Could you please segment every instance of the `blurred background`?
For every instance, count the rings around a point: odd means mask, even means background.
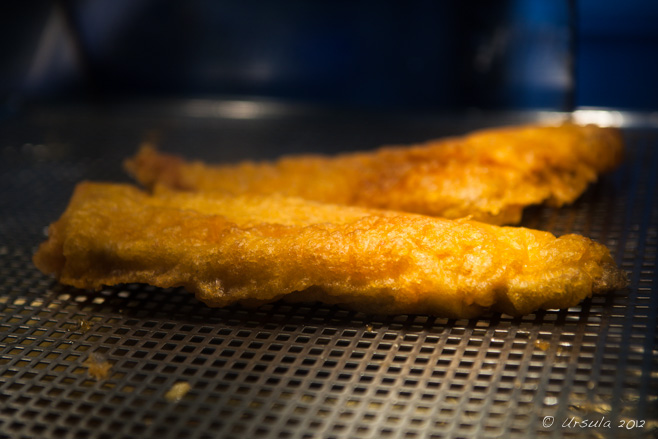
[[[651,0],[470,0],[428,1],[256,0],[38,0],[27,2],[4,2],[0,16],[0,97],[5,108],[19,108],[24,102],[101,100],[122,98],[235,97],[270,98],[360,108],[431,109],[534,109],[571,110],[578,107],[600,107],[639,110],[658,110],[658,2]]]

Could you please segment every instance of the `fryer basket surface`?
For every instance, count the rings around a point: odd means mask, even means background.
[[[601,178],[575,204],[563,208],[533,207],[525,213],[523,225],[560,234],[578,232],[608,246],[619,265],[628,272],[630,287],[593,298],[569,310],[541,311],[518,319],[498,314],[475,320],[454,320],[421,315],[375,316],[316,303],[294,305],[278,302],[250,310],[238,306],[221,309],[208,308],[182,289],[160,289],[142,285],[125,285],[92,292],[59,285],[37,271],[30,260],[48,225],[61,214],[75,184],[81,180],[130,181],[121,171],[121,160],[134,153],[140,141],[154,137],[162,149],[213,162],[272,157],[295,152],[330,153],[396,143],[409,143],[488,126],[545,119],[540,113],[448,116],[432,115],[355,114],[254,103],[230,104],[198,101],[157,105],[117,105],[100,108],[74,107],[40,107],[0,120],[0,434],[3,438],[333,438],[658,437],[657,256],[658,243],[658,129],[653,125],[622,126],[629,151],[621,168]],[[98,380],[88,374],[90,360],[111,365],[107,378]],[[175,401],[166,394],[178,382],[188,382],[190,390]]]

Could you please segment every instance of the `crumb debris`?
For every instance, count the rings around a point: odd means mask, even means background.
[[[175,382],[165,395],[165,399],[171,402],[177,402],[181,400],[188,392],[191,388],[190,384],[186,382]]]
[[[98,381],[104,380],[108,377],[111,367],[111,363],[105,360],[103,356],[99,354],[92,353],[83,364],[88,368],[88,374],[92,377]]]
[[[77,329],[81,332],[85,333],[90,330],[92,326],[92,322],[82,318],[81,318],[77,320],[76,325]]]
[[[551,345],[549,342],[540,340],[536,340],[534,344],[536,348],[537,348],[543,351],[547,351],[550,347]]]

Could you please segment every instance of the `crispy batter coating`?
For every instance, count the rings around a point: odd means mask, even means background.
[[[322,301],[358,309],[370,313],[415,313],[470,318],[492,309],[514,315],[526,314],[541,308],[572,307],[591,294],[624,286],[626,281],[604,246],[574,234],[557,238],[548,232],[490,225],[468,220],[451,220],[405,213],[318,203],[298,198],[243,196],[175,192],[158,189],[152,196],[126,184],[80,183],[63,217],[50,226],[48,240],[42,244],[33,260],[41,271],[55,274],[60,282],[82,288],[99,289],[104,285],[139,282],[162,287],[183,286],[211,307],[237,303],[256,305],[284,298],[295,301]]]
[[[397,210],[451,218],[467,217],[492,224],[514,224],[520,222],[524,206],[546,202],[555,206],[573,202],[600,173],[613,169],[621,160],[623,145],[618,129],[565,124],[560,126],[526,126],[483,130],[464,137],[432,141],[416,146],[387,147],[371,152],[349,153],[332,157],[307,155],[286,157],[274,162],[244,162],[239,164],[210,166],[199,162],[186,162],[178,157],[157,152],[152,146],[143,146],[135,157],[126,161],[125,167],[140,183],[150,188],[157,184],[184,190],[266,195],[275,193],[329,203]]]

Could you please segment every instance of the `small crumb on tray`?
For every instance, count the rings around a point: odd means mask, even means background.
[[[171,402],[177,402],[181,400],[187,393],[191,388],[190,384],[186,382],[177,382],[169,389],[165,395],[166,399]]]
[[[99,381],[107,378],[112,364],[105,360],[101,355],[97,354],[91,354],[84,363],[85,366],[87,366],[89,375]]]

